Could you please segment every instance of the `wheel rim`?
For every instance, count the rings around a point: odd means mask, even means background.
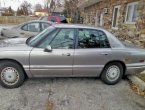
[[[120,68],[118,66],[114,65],[112,66],[110,66],[107,71],[107,75],[106,73],[107,77],[107,79],[110,81],[115,81],[119,78],[120,74]]]
[[[5,84],[9,85],[13,85],[17,83],[19,79],[19,74],[17,70],[15,68],[11,67],[7,67],[3,69],[1,73],[1,79]]]

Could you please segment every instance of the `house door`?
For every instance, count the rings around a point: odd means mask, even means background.
[[[100,26],[103,26],[104,24],[104,13],[102,12],[100,16]]]
[[[100,22],[100,20],[99,11],[97,9],[96,13],[95,22],[95,26],[98,27]]]

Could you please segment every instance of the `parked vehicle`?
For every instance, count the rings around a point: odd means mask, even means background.
[[[37,35],[39,33],[45,29],[53,24],[52,22],[47,21],[33,20],[35,21],[31,21],[18,25],[11,28],[4,28],[1,30],[1,34],[2,38],[11,38],[24,37],[28,37],[26,38]]]
[[[55,22],[53,23],[59,24],[64,23],[68,23],[67,19],[63,16],[44,16],[40,18],[39,19],[39,20],[48,21]]]
[[[32,38],[24,39],[20,39],[21,43],[16,42],[15,45],[13,41],[18,41],[19,38],[10,40],[4,40],[3,42],[4,46],[0,48],[0,81],[1,85],[7,88],[15,88],[20,86],[24,81],[26,76],[30,78],[35,77],[99,77],[107,84],[112,85],[117,83],[121,80],[124,75],[134,74],[142,72],[145,68],[145,50],[136,47],[131,45],[127,45],[118,40],[114,35],[103,29],[81,25],[71,25],[58,24],[51,26],[36,36]],[[9,42],[13,42],[12,46]]]

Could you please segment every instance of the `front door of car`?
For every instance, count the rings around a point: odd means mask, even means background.
[[[74,29],[57,29],[57,31],[55,31],[52,33],[41,42],[38,46],[38,47],[33,49],[30,54],[30,70],[33,75],[37,77],[37,76],[41,77],[48,76],[48,77],[55,76],[63,77],[68,76],[72,76],[73,57],[74,55]],[[50,45],[52,49],[52,50],[47,51],[48,45],[50,49]]]
[[[104,32],[97,30],[79,29],[78,30],[78,37],[77,46],[75,50],[74,57],[73,74],[73,75],[78,76],[98,76],[102,70],[104,66],[112,57],[111,53],[111,49],[107,37]]]

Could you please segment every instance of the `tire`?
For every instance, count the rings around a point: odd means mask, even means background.
[[[123,68],[121,64],[116,62],[117,63],[113,62],[115,63],[111,63],[106,66],[103,71],[101,75],[101,80],[105,83],[109,85],[115,85],[116,84],[122,79],[123,75]]]
[[[25,74],[21,66],[18,64],[14,62],[10,61],[2,61],[0,64],[0,82],[3,87],[11,89],[13,88],[17,88],[22,85],[25,79]]]

